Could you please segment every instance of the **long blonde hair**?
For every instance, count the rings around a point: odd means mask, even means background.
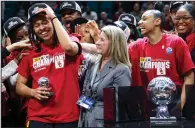
[[[116,65],[121,63],[126,64],[131,70],[131,65],[128,54],[127,47],[127,40],[125,36],[125,33],[122,31],[123,30],[115,26],[107,25],[109,26],[106,26],[101,29],[110,41],[111,42],[110,45],[108,53],[109,55],[112,59],[114,64]]]

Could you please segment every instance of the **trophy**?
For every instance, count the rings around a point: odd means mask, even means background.
[[[40,79],[39,77],[38,83],[39,87],[43,87],[48,88],[49,86],[49,79],[46,77],[41,77]],[[49,97],[53,95],[53,92],[50,92],[50,94],[46,96],[50,96]]]
[[[160,76],[151,80],[147,88],[148,92],[148,96],[150,101],[157,105],[156,112],[156,117],[150,117],[150,125],[153,126],[177,126],[176,117],[171,117],[168,110],[168,104],[170,104],[174,100],[176,93],[177,93],[175,84],[174,84],[170,78],[162,76]]]

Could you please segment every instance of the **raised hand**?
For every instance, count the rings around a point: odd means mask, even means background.
[[[56,16],[52,8],[48,6],[46,7],[48,8],[39,8],[36,13],[38,13],[36,14],[40,13],[40,15],[44,15],[49,19],[52,19],[56,17]],[[42,12],[43,12],[43,13],[42,14]],[[45,14],[45,13],[46,13],[47,14]]]
[[[96,22],[94,21],[89,21],[86,25],[89,29],[89,31],[92,37],[97,36],[99,32],[99,30]]]
[[[75,33],[81,35],[81,26],[77,24],[75,27]]]
[[[96,22],[92,20],[93,21],[89,21],[86,25],[87,28],[89,28],[90,35],[91,35],[95,42],[98,40],[99,32],[98,26]]]

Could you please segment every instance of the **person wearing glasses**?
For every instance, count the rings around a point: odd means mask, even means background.
[[[174,21],[176,14],[176,13],[180,6],[184,5],[186,2],[182,1],[171,1],[170,4],[169,8],[171,9],[169,9],[170,19],[173,26],[174,26]],[[168,33],[177,34],[177,32],[175,28],[173,28],[172,31],[171,31]]]
[[[183,38],[186,42],[187,46],[188,45],[192,60],[194,60],[193,61],[195,65],[195,6],[191,4],[185,4],[180,7],[176,13],[176,16],[174,21],[176,30],[177,30],[179,36]],[[195,112],[194,108],[195,106],[195,102],[191,101],[188,100],[185,105],[183,111],[183,116],[184,116],[189,119],[191,119],[195,117]]]
[[[176,13],[180,6],[184,5],[185,4],[187,3],[183,1],[171,1],[170,4],[169,8],[170,7],[169,13],[170,11],[170,16],[173,23],[176,15]]]
[[[161,12],[157,10],[149,10],[142,14],[141,19],[138,24],[142,34],[145,36],[143,39],[139,39],[135,42],[131,43],[129,46],[129,54],[130,60],[132,64],[132,86],[143,86],[147,88],[150,81],[154,78],[160,76],[164,76],[168,77],[177,85],[182,89],[181,98],[181,109],[184,106],[186,97],[185,94],[185,85],[194,84],[194,65],[190,56],[189,49],[184,40],[176,35],[168,34],[162,32],[163,22],[164,24],[164,18]]]
[[[195,6],[191,4],[186,4],[182,6],[181,6],[177,12],[176,15],[174,22],[175,23],[175,27],[177,31],[179,36],[183,38],[186,42],[189,48],[191,55],[192,59],[195,65]]]

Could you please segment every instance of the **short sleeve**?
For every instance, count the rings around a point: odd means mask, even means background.
[[[139,63],[139,57],[140,55],[139,50],[141,46],[142,48],[141,44],[143,44],[143,40],[139,39],[138,40],[129,44],[128,49],[129,58],[130,62],[132,65],[132,82],[131,80],[132,84],[130,85],[134,86],[138,86],[142,85],[141,78]]]
[[[80,42],[79,39],[76,34],[72,34],[70,35],[69,35],[72,42],[78,43],[77,44],[78,48],[78,52],[77,55],[80,55],[82,51],[82,48],[79,42]]]

